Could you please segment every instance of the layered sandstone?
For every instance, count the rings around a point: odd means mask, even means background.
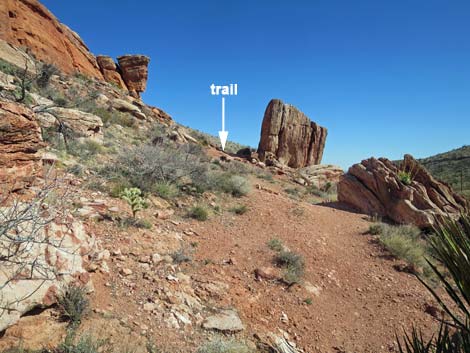
[[[268,105],[265,112],[261,131],[261,135],[258,152],[261,161],[274,158],[283,164],[293,168],[298,168],[321,163],[322,157],[327,135],[327,129],[313,122],[304,114],[292,105],[284,104],[281,100],[273,99]]]
[[[97,61],[103,75],[106,81],[114,84],[123,89],[127,89],[127,88],[122,78],[117,65],[111,57],[107,56],[99,55],[101,56],[97,56]]]
[[[38,0],[1,0],[0,5],[0,38],[17,47],[27,48],[38,60],[53,64],[66,73],[80,72],[86,75],[100,79],[104,79],[95,58],[78,34],[63,24],[46,8]]]
[[[0,189],[11,191],[17,191],[22,189],[31,185],[35,177],[39,175],[42,169],[40,151],[44,146],[41,135],[40,128],[33,112],[24,106],[14,103],[0,100]]]
[[[384,158],[377,159],[371,158],[349,168],[348,173],[341,177],[338,187],[338,200],[351,206],[364,213],[387,218],[399,224],[413,224],[421,228],[433,227],[437,218],[448,216],[457,218],[463,212],[470,208],[469,202],[453,191],[449,185],[436,179],[410,155],[406,155],[401,167]]]
[[[141,55],[126,55],[118,57],[119,68],[122,74],[122,77],[130,93],[135,96],[140,96],[140,93],[144,92],[146,88],[148,76],[148,65],[150,60],[147,56]]]

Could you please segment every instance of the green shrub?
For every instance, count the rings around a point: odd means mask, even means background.
[[[211,341],[198,348],[197,353],[252,353],[253,351],[244,343],[233,340],[224,340],[216,339],[218,340]]]
[[[49,64],[43,63],[40,68],[40,72],[36,78],[36,82],[37,86],[41,89],[43,89],[49,86],[50,80],[53,75],[57,75],[59,72],[58,68],[52,64]]]
[[[142,197],[142,193],[140,189],[136,188],[125,188],[121,194],[121,198],[127,202],[131,209],[132,215],[134,219],[136,218],[136,214],[140,211],[148,207],[146,200]]]
[[[375,223],[371,225],[370,225],[368,230],[368,234],[373,235],[378,235],[382,234],[383,230],[383,224],[379,223]]]
[[[6,74],[14,76],[19,76],[23,70],[16,66],[0,58],[0,71],[4,72]]]
[[[136,218],[132,217],[127,217],[119,220],[119,226],[127,228],[128,227],[133,227],[143,229],[151,229],[153,225],[152,224],[152,223],[145,219]]]
[[[209,215],[209,213],[207,209],[203,206],[194,206],[189,210],[188,215],[188,216],[194,219],[201,221],[205,221],[208,219]]]
[[[280,267],[285,268],[283,279],[288,285],[292,285],[300,282],[303,276],[304,272],[305,263],[303,257],[299,254],[295,253],[291,251],[287,251],[282,250],[275,258],[275,263]]]
[[[394,226],[383,224],[382,223],[379,241],[394,257],[405,260],[414,270],[421,268],[427,273],[429,273],[429,268],[425,260],[426,247],[424,242],[421,238],[421,232],[417,227],[408,225]]]
[[[171,200],[178,196],[179,192],[179,190],[176,186],[176,185],[166,182],[157,182],[155,185],[154,190],[155,194],[162,198],[167,200]]]
[[[464,215],[460,221],[446,220],[436,227],[436,236],[432,238],[431,245],[436,258],[446,269],[441,270],[428,260],[428,264],[444,288],[447,295],[444,300],[442,291],[436,292],[423,278],[418,277],[421,282],[430,292],[446,315],[446,319],[441,321],[440,329],[428,340],[424,338],[419,328],[413,328],[411,335],[406,334],[402,340],[398,340],[399,353],[465,353],[470,352],[470,263],[470,215]]]
[[[87,313],[89,309],[89,301],[86,295],[86,288],[70,284],[65,288],[64,288],[58,297],[58,306],[60,310],[62,317],[68,321],[71,326],[75,327],[79,325],[82,319]]]
[[[284,247],[281,240],[277,238],[273,238],[269,240],[267,244],[268,246],[271,250],[279,252],[283,250],[284,248]]]
[[[68,145],[67,152],[72,155],[81,159],[87,160],[95,156],[100,153],[104,152],[104,147],[98,142],[91,139],[86,139],[82,141],[78,141],[73,139],[68,141]]]
[[[241,197],[247,195],[250,191],[251,187],[249,181],[245,178],[237,175],[233,175],[229,173],[221,173],[214,176],[213,177],[212,189],[219,190],[235,197]]]
[[[65,340],[56,348],[51,350],[50,353],[102,353],[106,351],[105,349],[107,344],[105,340],[98,340],[94,338],[90,335],[84,335],[75,340],[75,331],[72,330],[67,333]],[[49,352],[48,350],[44,352]]]
[[[231,208],[230,207],[230,212],[234,213],[238,215],[240,215],[244,214],[248,211],[248,207],[245,205],[237,205],[239,206],[235,206]]]
[[[114,111],[100,107],[94,107],[88,111],[90,113],[100,117],[102,120],[105,126],[115,125],[113,124],[119,125],[123,127],[130,127],[132,128],[136,126],[136,120],[131,114],[122,112]]]
[[[304,298],[304,303],[308,305],[312,305],[313,303],[312,297],[311,299],[310,297],[305,299]]]
[[[398,172],[398,177],[401,182],[406,185],[410,185],[412,182],[412,176],[410,172],[404,171],[403,170]]]

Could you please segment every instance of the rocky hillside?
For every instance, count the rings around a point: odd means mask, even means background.
[[[422,159],[420,161],[434,176],[448,183],[457,191],[470,198],[470,146],[463,146],[463,147]]]

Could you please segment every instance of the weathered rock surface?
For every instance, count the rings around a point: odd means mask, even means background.
[[[307,184],[316,186],[321,189],[325,184],[330,183],[334,184],[338,183],[341,176],[345,173],[340,167],[333,165],[313,165],[311,166],[305,167],[298,170],[299,175],[305,180]]]
[[[148,65],[150,60],[147,56],[141,55],[126,55],[118,57],[118,61],[120,69],[121,70],[123,79],[129,91],[133,96],[138,97],[140,96],[140,93],[144,92],[146,88],[148,76]]]
[[[322,157],[327,135],[327,129],[320,126],[313,122],[304,114],[292,105],[285,104],[280,100],[274,98],[268,105],[265,112],[261,132],[261,136],[258,151],[260,160],[264,162],[271,155],[275,156],[279,162],[293,168],[298,168],[321,163]]]
[[[48,109],[47,112],[38,113],[38,118],[41,122],[41,125],[47,127],[59,124],[59,120],[66,128],[68,128],[78,137],[90,138],[102,143],[103,137],[103,129],[102,131],[103,123],[101,118],[95,115],[77,110],[65,108],[54,107]]]
[[[427,228],[434,225],[436,217],[448,215],[458,217],[461,212],[470,207],[469,203],[461,196],[454,192],[449,185],[434,178],[415,160],[409,155],[405,155],[401,168],[384,158],[377,159],[371,158],[349,168],[348,173],[341,177],[338,187],[338,197],[339,201],[350,205],[362,212],[388,218],[395,222],[402,224],[414,224],[421,228]],[[399,171],[406,171],[412,176],[409,185],[400,180]]]
[[[65,73],[79,72],[99,79],[103,79],[95,58],[78,35],[63,24],[58,21],[56,17],[37,0],[2,0],[0,3],[0,38],[17,47],[26,47],[33,53],[38,60],[54,64]]]
[[[42,140],[40,128],[33,112],[24,106],[14,103],[0,100],[0,188],[6,188],[11,191],[16,191],[31,185],[35,177],[41,173],[41,157],[39,150],[45,146]]]
[[[108,56],[97,56],[97,62],[106,81],[115,84],[119,87],[123,89],[127,89],[127,88],[122,78],[118,67],[112,58]]]
[[[22,222],[19,228],[24,233],[22,238],[27,238],[31,233],[32,229],[35,229],[34,242],[26,242],[18,244],[18,263],[3,261],[0,276],[1,295],[0,300],[2,308],[6,308],[0,316],[0,331],[4,330],[18,321],[22,315],[37,307],[46,307],[55,303],[58,292],[65,284],[72,282],[82,285],[91,286],[90,276],[84,269],[84,256],[89,253],[94,243],[93,238],[87,235],[81,223],[77,222],[71,219],[61,221],[57,220],[48,224],[44,227],[39,227],[31,221]],[[12,248],[11,243],[9,247],[7,241],[2,238],[0,257],[6,256],[4,252]],[[4,208],[0,214],[0,222],[5,221],[4,216],[9,212]],[[35,215],[37,211],[32,211]]]
[[[239,317],[237,312],[233,310],[223,310],[213,316],[209,316],[202,324],[203,328],[210,330],[214,330],[224,332],[238,332],[244,330],[244,327]]]

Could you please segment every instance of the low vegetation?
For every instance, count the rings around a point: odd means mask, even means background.
[[[80,324],[83,317],[88,313],[89,307],[89,301],[87,297],[86,290],[84,287],[78,286],[71,284],[64,288],[58,297],[58,306],[61,314],[63,318],[69,322],[72,327],[76,327]]]
[[[131,209],[132,215],[134,219],[135,219],[138,212],[148,207],[146,200],[142,197],[142,193],[140,189],[136,188],[127,188],[123,190],[121,194],[121,198],[127,202]]]
[[[189,209],[188,214],[189,217],[195,219],[199,221],[206,221],[209,217],[209,212],[205,206],[194,206]]]
[[[428,264],[444,289],[446,294],[445,298],[426,283],[425,279],[419,278],[422,283],[431,293],[447,316],[446,320],[441,321],[440,329],[429,339],[425,339],[419,327],[413,328],[412,332],[398,341],[400,353],[463,353],[470,352],[470,250],[470,216],[462,216],[461,221],[447,220],[437,227],[435,237],[430,241],[434,256],[444,267],[443,271],[428,260]]]
[[[245,344],[241,342],[234,340],[226,340],[216,339],[218,340],[211,341],[205,344],[198,349],[196,353],[251,353],[254,351]]]
[[[248,207],[245,205],[238,205],[231,208],[230,207],[230,212],[234,213],[238,215],[242,215],[246,213],[248,211]]]
[[[269,240],[267,244],[268,246],[271,250],[279,252],[283,250],[284,248],[284,247],[281,240],[277,238],[273,238]]]
[[[301,255],[291,251],[282,250],[276,255],[275,260],[276,265],[285,269],[283,279],[288,285],[292,285],[298,283],[300,283],[304,274],[305,263],[304,259]]]
[[[424,275],[431,275],[430,267],[424,257],[429,254],[428,249],[428,245],[419,228],[409,225],[404,225],[396,226],[383,223],[374,223],[369,228],[369,233],[378,236],[379,242],[396,258],[404,260],[408,265],[408,269],[415,273],[423,271]]]

